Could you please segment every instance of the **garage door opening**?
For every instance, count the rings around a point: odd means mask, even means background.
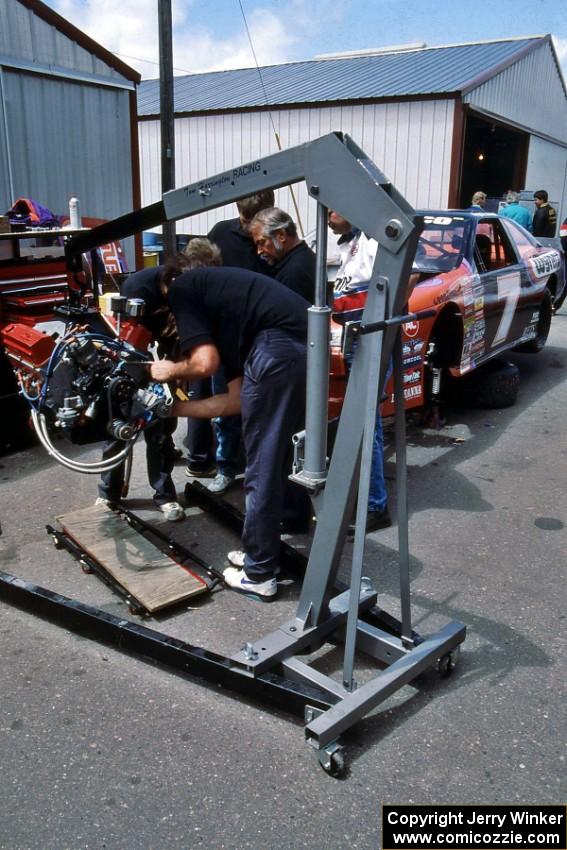
[[[525,182],[529,134],[513,130],[469,113],[466,117],[460,202],[462,208],[470,206],[472,196],[476,190],[484,191],[492,202],[487,204],[487,208],[497,209],[497,200],[502,198],[508,189],[518,190],[524,187]]]

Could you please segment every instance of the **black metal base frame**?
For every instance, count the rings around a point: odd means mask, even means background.
[[[319,628],[313,630],[314,645],[310,645],[310,634],[305,633],[302,647],[293,634],[293,621],[278,630],[276,640],[280,641],[280,663],[273,663],[278,651],[270,642],[270,637],[264,640],[270,656],[265,663],[257,649],[248,643],[240,653],[230,657],[211,652],[135,622],[123,619],[7,573],[0,571],[0,599],[82,635],[193,677],[197,677],[261,701],[266,701],[304,718],[306,740],[315,750],[321,765],[330,775],[338,776],[344,773],[344,760],[338,738],[342,733],[403,685],[436,665],[443,675],[450,673],[456,661],[459,646],[465,636],[465,627],[459,623],[451,623],[435,635],[422,639],[410,650],[405,650],[400,639],[393,637],[376,626],[360,620],[360,646],[389,666],[379,677],[351,692],[311,668],[298,658],[287,655],[286,644],[293,643],[298,651],[317,648],[333,636],[340,637],[344,630],[348,608],[348,590],[331,602],[331,614],[324,635]],[[372,608],[376,596],[370,589],[361,603],[361,615],[368,621],[380,619],[380,609]],[[378,637],[381,645],[381,655],[371,652]]]
[[[322,689],[295,682],[285,676],[268,672],[253,678],[235,667],[231,659],[185,642],[136,622],[117,617],[101,609],[75,600],[0,570],[0,599],[72,631],[114,647],[120,651],[134,654],[144,659],[160,663],[177,671],[221,685],[241,694],[259,697],[300,716],[304,715],[306,705],[312,706],[325,711],[338,701]]]

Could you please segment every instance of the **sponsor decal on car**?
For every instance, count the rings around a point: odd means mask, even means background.
[[[537,279],[547,276],[557,271],[560,267],[561,262],[560,259],[559,252],[553,251],[548,253],[532,256],[528,258],[528,263]]]
[[[411,338],[415,338],[419,331],[420,324],[417,320],[403,324],[403,330],[407,337]]]
[[[411,384],[416,382],[420,380],[421,375],[421,371],[418,369],[408,372],[404,373],[404,384]]]
[[[417,398],[421,398],[422,394],[422,387],[421,383],[413,385],[404,388],[404,400],[407,401],[412,400]],[[390,402],[393,404],[395,401],[395,397],[393,393],[390,396]]]

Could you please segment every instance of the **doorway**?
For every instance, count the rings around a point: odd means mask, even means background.
[[[460,204],[462,208],[467,208],[475,191],[484,191],[488,197],[487,208],[497,212],[498,202],[509,189],[519,191],[524,185],[525,181],[529,135],[478,116],[468,111],[466,115],[463,154],[463,165],[461,185]]]

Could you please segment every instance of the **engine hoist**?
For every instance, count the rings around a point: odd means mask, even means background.
[[[467,629],[455,620],[430,636],[418,634],[412,627],[409,563],[405,421],[401,324],[421,318],[420,314],[407,314],[408,281],[423,221],[363,151],[346,134],[332,134],[166,193],[160,202],[68,239],[66,251],[71,270],[82,254],[99,244],[129,236],[141,230],[210,210],[264,189],[282,187],[304,180],[309,194],[317,203],[317,270],[315,303],[309,308],[306,431],[296,437],[293,480],[309,490],[317,517],[309,560],[299,567],[302,583],[296,614],[259,640],[247,641],[230,656],[221,656],[4,574],[0,578],[1,596],[85,632],[238,691],[273,700],[281,707],[304,714],[306,738],[327,773],[341,775],[345,765],[339,736],[389,696],[427,670],[436,667],[445,675],[453,669]],[[167,399],[140,378],[138,356],[121,342],[109,344],[93,335],[74,333],[53,352],[33,400],[44,438],[51,420],[70,431],[91,414],[109,431],[133,440],[145,421],[167,409]],[[326,247],[328,207],[335,210],[379,243],[362,321],[355,330],[358,340],[330,462],[327,457],[327,421],[330,309],[327,303]],[[377,607],[377,591],[363,574],[366,511],[377,400],[390,360],[394,369],[396,478],[398,514],[400,620]],[[343,645],[342,682],[322,673],[306,662],[306,653],[314,652],[330,641]],[[349,586],[340,585],[336,575],[356,502],[356,521]],[[356,656],[360,651],[377,660],[383,670],[363,684],[356,683]]]

